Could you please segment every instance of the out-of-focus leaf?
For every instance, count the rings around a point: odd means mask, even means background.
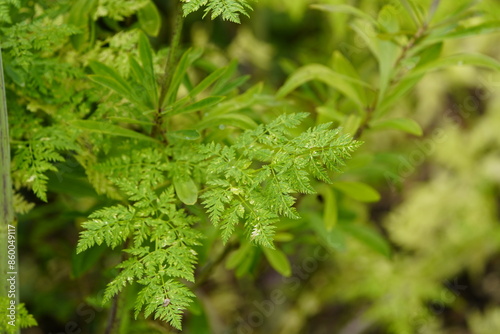
[[[377,21],[371,16],[367,14],[361,10],[353,6],[347,5],[336,5],[316,4],[312,4],[311,8],[325,11],[332,12],[342,13],[354,15],[369,22],[374,25],[378,25]]]
[[[223,96],[211,96],[201,100],[183,107],[176,108],[172,110],[167,110],[164,112],[170,116],[178,114],[195,112],[204,110],[212,107],[217,105],[222,102],[226,98]]]
[[[251,107],[267,101],[271,98],[268,96],[261,94],[263,86],[262,84],[257,84],[249,89],[244,93],[233,98],[227,99],[221,103],[210,110],[207,117],[213,117],[213,116],[236,112],[236,111]]]
[[[376,202],[380,199],[380,195],[375,189],[368,185],[364,183],[358,182],[335,182],[331,185],[341,192],[350,197],[356,200],[364,202]]]
[[[280,250],[276,248],[272,249],[264,247],[262,249],[267,259],[271,265],[276,271],[282,275],[287,277],[291,275],[291,268],[290,263],[288,259],[284,253]]]
[[[190,48],[184,53],[179,62],[172,77],[172,80],[169,87],[164,104],[164,106],[172,104],[176,100],[178,90],[188,69],[203,53],[203,49],[199,48]]]
[[[395,119],[381,120],[372,122],[370,125],[371,128],[376,130],[385,129],[393,129],[400,130],[404,132],[418,136],[422,136],[423,131],[419,124],[415,121],[411,119],[405,118],[397,118]]]
[[[436,70],[447,67],[454,66],[472,65],[482,67],[489,68],[498,71],[500,70],[500,62],[493,58],[485,55],[479,54],[457,54],[438,59],[434,61],[418,67],[413,70],[408,76],[410,78],[417,76]]]
[[[78,28],[82,33],[70,36],[71,43],[76,50],[81,50],[87,41],[92,41],[94,37],[93,36],[94,31],[93,27],[95,23],[91,18],[96,9],[98,4],[98,0],[77,0],[72,4],[71,9],[68,16],[67,22],[72,25]]]
[[[355,114],[351,114],[347,116],[346,116],[343,122],[342,123],[342,133],[346,134],[355,135],[360,126],[362,121],[360,116]]]
[[[257,127],[257,123],[252,119],[246,115],[233,113],[229,114],[217,115],[212,117],[208,117],[204,119],[200,122],[195,125],[198,130],[202,130],[208,128],[220,126],[220,125],[237,127],[243,129],[253,129]]]
[[[358,95],[356,88],[358,86],[367,86],[367,84],[360,80],[354,79],[348,76],[337,73],[324,65],[316,64],[311,64],[300,68],[290,76],[283,86],[277,91],[277,96],[282,98],[298,87],[309,81],[314,80],[322,81],[332,88],[336,89],[354,102],[359,106],[363,106],[363,103]]]
[[[156,139],[129,129],[123,128],[119,126],[108,123],[101,122],[89,120],[76,120],[71,122],[72,125],[83,130],[101,133],[116,136],[126,137],[141,140],[145,140],[149,141],[158,142]]]
[[[323,217],[325,229],[330,232],[337,223],[338,217],[338,210],[336,198],[335,193],[330,186],[325,184],[318,189],[318,191],[323,197],[324,204]]]
[[[137,13],[139,24],[143,31],[149,35],[154,37],[157,36],[161,27],[161,18],[157,8],[153,1],[149,1],[146,5],[139,9]]]
[[[94,265],[95,265],[101,256],[108,248],[104,245],[100,245],[98,246],[92,247],[86,251],[78,254],[75,252],[72,257],[71,266],[71,272],[73,277],[77,278],[81,276]]]
[[[167,137],[185,140],[190,140],[190,141],[194,140],[198,140],[201,136],[199,132],[195,130],[180,130],[176,131],[170,131],[167,133]]]
[[[363,243],[377,252],[389,258],[391,254],[391,248],[389,244],[386,239],[373,229],[367,226],[363,225],[348,223],[350,224],[339,224],[339,228],[347,234],[349,234]]]
[[[379,57],[378,59],[379,63],[380,78],[379,91],[380,92],[379,101],[382,100],[389,85],[390,81],[393,76],[393,72],[395,68],[396,61],[399,55],[399,48],[393,41],[377,39],[377,45]],[[378,20],[381,26],[389,33],[394,33],[398,31],[399,27],[398,18],[393,14],[396,12],[396,8],[391,5],[387,5],[382,8],[379,14]]]
[[[235,251],[230,254],[227,259],[225,267],[228,269],[234,269],[246,258],[250,251],[253,246],[250,242],[243,242],[241,246]]]
[[[138,46],[139,48],[139,56],[144,70],[142,82],[150,98],[153,108],[157,102],[158,98],[158,92],[156,79],[154,71],[153,62],[153,53],[149,42],[147,38],[144,34],[140,34]]]
[[[310,224],[316,235],[321,244],[322,244],[327,248],[331,250],[342,251],[346,250],[346,244],[345,237],[342,231],[338,228],[338,224],[333,227],[330,231],[327,230],[321,215],[317,212],[305,212],[301,212],[301,213],[305,220]]]
[[[350,61],[346,58],[345,58],[343,54],[336,50],[333,55],[333,69],[340,74],[345,75],[353,79],[358,81],[362,81],[362,80],[358,73]],[[362,103],[367,104],[367,99],[364,86],[359,85],[354,85],[354,89],[355,89],[358,96]]]
[[[219,79],[227,72],[228,72],[229,68],[227,65],[226,67],[220,68],[216,70],[210,74],[205,78],[197,85],[190,91],[189,96],[194,97],[198,96],[197,95],[205,90],[211,85]],[[217,95],[219,94],[215,94],[213,95]]]

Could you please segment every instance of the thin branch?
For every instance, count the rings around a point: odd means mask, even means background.
[[[162,114],[164,103],[172,81],[172,76],[177,63],[177,49],[179,45],[182,34],[182,30],[184,21],[181,4],[182,3],[178,2],[174,11],[174,24],[173,28],[170,48],[165,67],[164,73],[161,78],[160,91],[157,108],[155,116],[154,125],[151,133],[152,137],[158,137],[159,134],[166,141],[163,131],[164,118]]]
[[[227,243],[221,253],[212,261],[209,260],[207,264],[203,267],[193,287],[194,290],[199,287],[205,283],[213,272],[217,267],[229,254],[232,250],[236,248],[237,245],[234,243]]]

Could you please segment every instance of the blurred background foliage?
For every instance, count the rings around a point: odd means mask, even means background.
[[[185,333],[321,333],[357,334],[365,333],[486,334],[500,333],[500,149],[500,72],[469,66],[452,66],[427,75],[389,110],[391,118],[410,117],[422,126],[422,137],[399,131],[366,129],[361,139],[365,142],[337,181],[360,182],[361,191],[351,191],[340,186],[318,186],[318,196],[306,196],[298,202],[301,221],[281,221],[276,240],[291,261],[291,275],[282,278],[265,260],[260,249],[240,246],[196,293],[202,302],[193,306],[185,320]],[[117,273],[110,269],[120,254],[98,246],[82,255],[75,256],[79,225],[98,203],[110,202],[74,175],[83,173],[78,162],[68,159],[48,179],[48,202],[44,204],[24,190],[22,195],[37,206],[20,217],[19,236],[21,279],[21,299],[40,324],[24,333],[102,333],[109,310],[99,304],[106,282]],[[142,1],[129,1],[131,6],[100,0],[93,17],[83,15],[73,22],[80,13],[72,1],[21,1],[20,10],[10,5],[11,23],[36,18],[40,31],[51,35],[50,43],[39,39],[27,46],[16,44],[16,38],[33,32],[3,20],[2,29],[9,84],[28,85],[27,69],[44,72],[43,80],[29,83],[38,87],[9,108],[17,125],[12,131],[22,131],[28,117],[63,117],[65,105],[86,99],[94,104],[98,96],[83,79],[86,65],[92,59],[111,65],[124,75],[129,71],[128,55],[135,52],[139,27],[148,23],[141,18]],[[378,80],[377,64],[366,43],[352,29],[353,16],[311,8],[312,0],[259,0],[249,18],[243,18],[241,25],[218,20],[202,19],[202,12],[188,15],[181,44],[203,47],[206,53],[191,74],[195,76],[236,59],[240,75],[250,75],[246,87],[263,81],[265,93],[274,94],[299,67],[313,63],[332,65],[335,50],[348,58],[365,82],[373,83]],[[331,121],[349,128],[345,115],[330,112],[334,106],[343,106],[336,92],[313,80],[291,94],[291,102],[281,109],[311,112],[316,123]],[[490,34],[466,36],[444,42],[442,55],[473,52],[500,59],[500,34],[492,28]],[[471,5],[482,16],[461,22],[472,25],[500,20],[500,2],[492,0],[478,2],[442,0],[433,18],[435,22],[448,19],[460,6]],[[158,67],[170,34],[171,1],[154,1],[164,23],[152,42],[158,49]],[[127,333],[174,333],[172,329],[154,320],[129,321],[121,325]],[[374,18],[387,1],[359,0],[325,0],[320,3],[334,5],[350,4]],[[207,244],[200,248],[200,263],[220,250],[215,229],[206,223]],[[90,44],[81,44],[74,35],[74,28],[84,29]],[[268,120],[281,111],[264,110],[259,116]],[[401,17],[402,29],[414,29],[410,18]],[[328,232],[323,223],[325,219],[336,219],[335,227]],[[419,8],[430,8],[432,0],[418,2]],[[73,113],[87,114],[85,103]],[[31,114],[17,118],[25,107]],[[21,202],[17,207],[31,208]]]

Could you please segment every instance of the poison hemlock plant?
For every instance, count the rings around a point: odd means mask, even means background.
[[[94,212],[84,224],[77,251],[82,252],[93,246],[104,244],[112,248],[122,247],[125,259],[117,266],[119,273],[108,286],[103,301],[109,301],[127,286],[136,283],[141,286],[135,305],[135,316],[144,308],[144,315],[167,321],[176,328],[181,328],[181,316],[194,296],[184,282],[194,282],[197,257],[196,247],[203,237],[196,229],[199,219],[190,209],[200,198],[213,223],[220,227],[224,244],[234,235],[242,235],[262,247],[275,248],[273,240],[275,225],[281,216],[298,219],[299,215],[294,206],[296,193],[314,193],[310,177],[329,182],[328,170],[339,171],[360,143],[332,128],[330,123],[322,124],[294,137],[292,132],[308,114],[303,113],[283,115],[266,125],[256,125],[255,121],[239,111],[266,99],[259,84],[241,95],[230,93],[243,82],[231,79],[235,67],[231,65],[216,70],[184,93],[180,92],[182,82],[188,79],[186,72],[203,53],[199,49],[187,50],[174,67],[170,78],[155,74],[154,53],[145,36],[141,34],[138,45],[138,58],[130,57],[130,76],[124,77],[109,66],[96,62],[89,63],[94,73],[90,78],[127,102],[133,115],[125,117],[118,113],[115,120],[138,125],[143,131],[135,131],[112,123],[89,119],[72,122],[93,145],[108,147],[108,152],[95,167],[89,164],[86,168],[104,176],[111,185],[105,192],[123,202]],[[218,142],[212,140],[218,130],[212,126],[222,124],[247,130]],[[237,7],[218,7],[220,2],[212,1],[208,9],[216,11],[211,16],[221,15],[236,22]],[[245,233],[235,233],[242,226]],[[104,189],[96,183],[96,189]]]
[[[153,1],[131,0],[123,7],[121,1],[60,1],[57,7],[30,8],[31,19],[3,27],[2,47],[7,48],[6,72],[10,80],[7,89],[12,102],[11,132],[13,156],[12,166],[17,212],[26,211],[33,205],[24,198],[29,189],[42,201],[50,202],[51,178],[67,178],[94,196],[82,211],[92,211],[82,226],[77,251],[85,266],[92,266],[105,246],[115,250],[110,256],[118,263],[104,292],[104,302],[112,302],[111,328],[119,315],[133,310],[135,317],[156,318],[181,330],[183,312],[194,304],[196,289],[205,281],[211,270],[228,256],[226,267],[234,270],[238,277],[250,273],[262,253],[274,269],[286,277],[293,273],[287,256],[297,244],[306,247],[334,236],[342,247],[348,234],[389,259],[391,248],[387,240],[361,218],[369,208],[361,202],[377,202],[381,195],[369,185],[388,177],[381,172],[369,181],[344,165],[363,160],[353,155],[362,150],[359,139],[372,130],[396,129],[414,135],[423,135],[419,124],[405,117],[387,117],[393,108],[427,72],[460,62],[499,69],[498,61],[481,55],[440,56],[444,40],[496,30],[490,22],[464,21],[469,13],[477,14],[471,6],[458,6],[444,16],[438,1],[429,2],[427,8],[413,1],[383,6],[377,19],[348,5],[318,5],[314,7],[338,15],[355,15],[351,26],[370,52],[335,52],[330,65],[308,64],[293,72],[274,98],[260,83],[246,88],[248,76],[238,76],[238,64],[234,61],[220,67],[210,63],[201,48],[179,51],[184,17],[202,8],[206,16],[240,23],[240,15],[249,16],[251,0],[179,0],[169,49],[154,50],[148,37],[160,34],[161,16]],[[294,102],[315,101],[316,125],[289,102],[293,91]],[[218,229],[217,237],[205,232],[209,221]],[[304,232],[305,244],[299,237],[289,244],[295,231]],[[0,20],[8,23],[7,12],[0,6]],[[356,65],[359,55],[371,70]],[[364,166],[377,159],[372,151]],[[211,254],[221,246],[221,257]],[[11,8],[19,7],[19,2],[9,1]],[[202,259],[207,266],[196,271]],[[293,112],[283,113],[283,104]]]

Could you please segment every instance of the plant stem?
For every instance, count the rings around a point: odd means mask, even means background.
[[[182,12],[182,4],[178,1],[174,12],[173,28],[170,48],[167,59],[164,73],[161,79],[160,91],[154,124],[155,122],[152,132],[152,136],[155,137],[162,133],[164,120],[162,114],[163,108],[172,80],[172,76],[177,63],[177,49],[180,43],[184,19]]]
[[[8,116],[2,58],[1,49],[0,50],[0,277],[1,281],[0,286],[0,298],[9,298],[9,304],[13,302],[16,308],[19,304],[18,268],[17,247],[16,239],[17,233],[17,222],[14,214],[12,184],[10,166],[11,161],[9,137]],[[19,333],[19,328],[17,320],[13,333]],[[9,255],[14,255],[14,262],[9,263]],[[14,281],[8,281],[9,278],[14,278]],[[10,290],[13,285],[16,291]]]
[[[215,269],[229,254],[237,245],[234,243],[227,243],[222,251],[217,258],[212,261],[209,260],[207,264],[203,268],[200,273],[193,287],[195,289],[201,286],[208,279]]]
[[[108,334],[117,333],[117,329],[119,328],[118,323],[119,325],[119,318],[117,317],[119,305],[120,294],[116,294],[113,298],[112,304],[108,320],[106,327],[105,334]]]

